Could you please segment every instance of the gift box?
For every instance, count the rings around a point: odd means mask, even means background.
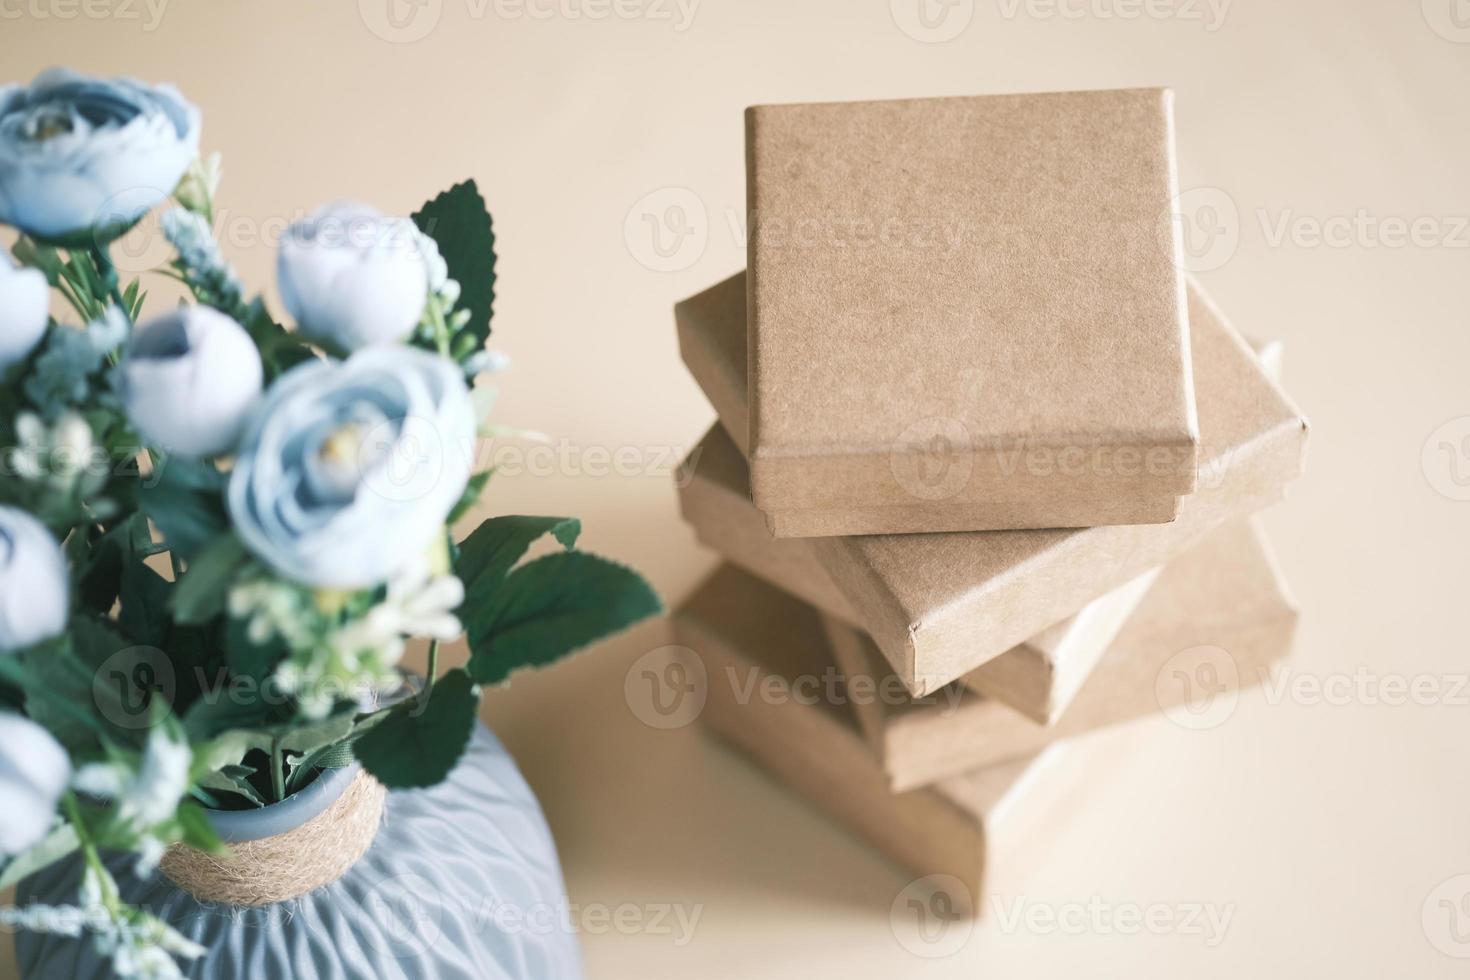
[[[1071,527],[1171,521],[1195,486],[1199,442],[1178,228],[1171,216],[1176,192],[1171,93],[1160,89],[751,107],[746,113],[751,483],[754,500],[776,537]]]
[[[1272,665],[1289,653],[1297,619],[1296,606],[1259,529],[1248,523],[1222,528],[1165,567],[1067,710],[1050,726],[1037,725],[1000,702],[952,686],[918,701],[889,698],[852,698],[859,722],[895,790],[906,790],[980,767],[988,767],[1032,755],[1066,738],[1162,711],[1188,711],[1264,682]],[[827,638],[850,690],[893,690],[899,686],[867,636],[845,623],[826,616]]]
[[[730,562],[844,622],[861,627],[862,619],[828,575],[806,539],[772,539],[749,497],[748,468],[735,443],[720,425],[715,425],[690,453],[680,468],[679,497],[683,518],[695,531],[697,539]],[[1081,611],[1042,631],[961,678],[960,682],[1042,723],[1051,722],[1064,709],[1150,585],[1157,571],[1151,571],[1087,604]]]
[[[723,566],[673,615],[676,640],[697,653],[707,678],[707,695],[700,718],[707,727],[915,876],[951,875],[963,885],[950,897],[972,904],[982,894],[988,854],[1004,848],[1036,824],[1050,801],[1070,780],[1042,778],[1057,768],[1057,750],[1040,756],[945,779],[911,793],[894,794],[874,752],[858,728],[815,609],[730,566]],[[830,696],[814,699],[792,691],[812,678],[832,685]]]
[[[1196,284],[1188,284],[1191,349],[1202,439],[1198,490],[1185,499],[1176,520],[1168,524],[942,534],[851,536],[809,539],[812,551],[898,676],[913,694],[921,697],[987,663],[1102,596],[1174,557],[1218,526],[1279,500],[1303,468],[1308,427],[1304,416]],[[737,445],[749,442],[740,380],[746,372],[738,352],[746,321],[743,273],[677,305],[676,314],[682,355]]]

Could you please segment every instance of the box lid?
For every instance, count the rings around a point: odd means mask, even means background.
[[[894,669],[916,695],[929,692],[991,660],[1107,592],[1173,557],[1226,519],[1245,515],[1279,499],[1303,467],[1307,438],[1306,419],[1196,284],[1189,284],[1193,369],[1198,383],[1202,443],[1199,491],[1187,498],[1177,521],[1166,525],[1108,526],[1068,530],[1042,530],[810,539],[812,547]],[[739,329],[741,317],[711,301],[717,293],[728,303],[739,302],[738,276],[675,307],[687,366],[708,393],[720,383],[710,372],[729,343],[717,339]],[[737,433],[742,412],[733,404],[720,410],[721,420]],[[719,374],[728,379],[733,368],[722,364]]]
[[[720,425],[715,424],[680,466],[678,486],[681,511],[701,542],[732,563],[846,623],[862,627],[863,617],[839,590],[812,550],[811,542],[803,539],[775,540],[768,535],[759,511],[749,501],[749,470],[737,446]],[[1054,720],[1067,705],[1143,595],[1156,572],[1150,572],[1088,603],[1080,611],[1045,629],[1000,656],[963,676],[959,682],[1002,702],[1042,724]]]
[[[1261,530],[1249,522],[1219,529],[1165,567],[1072,701],[1051,726],[1038,726],[997,701],[947,688],[920,701],[854,700],[855,714],[896,790],[907,790],[965,771],[1033,754],[1060,740],[1161,711],[1170,712],[1193,705],[1199,689],[1187,685],[1190,678],[1213,678],[1223,699],[1263,681],[1271,665],[1289,653],[1297,620],[1297,609]],[[865,635],[827,616],[827,635],[850,690],[858,688],[854,678],[862,677],[864,687],[884,690],[889,674],[887,664]]]
[[[1193,491],[1198,439],[1177,228],[1169,219],[1175,187],[1170,92],[1139,90],[752,107],[747,113],[750,458],[754,500],[763,511],[905,507],[904,530],[930,531],[947,524],[943,512],[968,505],[1026,501],[1031,526],[1049,526],[1041,503],[1052,500],[1069,525],[1095,500],[1103,517],[1116,522],[1136,500],[1157,520],[1160,500]],[[1147,464],[1116,464],[1118,451]]]

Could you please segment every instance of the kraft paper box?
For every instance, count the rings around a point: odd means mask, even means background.
[[[1059,764],[1056,749],[1041,756],[950,778],[912,793],[893,794],[875,755],[857,727],[849,705],[780,695],[794,679],[839,677],[814,609],[728,565],[717,571],[673,616],[676,640],[697,653],[707,677],[707,697],[700,717],[709,728],[915,876],[952,875],[963,884],[959,895],[975,912],[989,861],[986,853],[1022,837],[1033,817],[1074,782]]]
[[[1074,702],[1051,727],[1038,726],[1001,703],[950,686],[918,703],[893,698],[852,700],[858,717],[896,791],[904,790],[980,766],[991,766],[1035,753],[1064,738],[1163,711],[1186,711],[1202,691],[1192,683],[1220,684],[1216,696],[1230,696],[1264,681],[1272,664],[1289,654],[1297,617],[1295,605],[1259,530],[1248,524],[1223,528],[1164,568],[1156,582],[1085,683]],[[898,686],[866,636],[850,626],[827,617],[828,639],[850,688],[888,690]]]
[[[697,538],[729,561],[847,623],[861,626],[862,620],[820,564],[806,539],[771,539],[749,497],[747,465],[731,438],[716,424],[680,466],[679,498],[684,519],[694,528]],[[1155,570],[1087,604],[1081,611],[1046,629],[961,678],[959,682],[1008,705],[1040,723],[1053,721],[1070,701],[1153,580]]]
[[[751,477],[753,498],[777,536],[931,532],[1168,522],[1195,486],[1198,440],[1178,224],[1170,219],[1177,190],[1170,91],[1130,90],[751,107],[746,114]]]
[[[1172,524],[950,534],[856,536],[810,539],[813,552],[896,672],[915,695],[927,694],[990,661],[1082,608],[1089,602],[1165,562],[1229,519],[1245,516],[1280,499],[1304,466],[1307,420],[1195,283],[1189,289],[1191,344],[1202,438],[1199,485]],[[743,273],[675,306],[682,356],[737,445],[747,444],[741,384],[746,364],[735,359],[745,325]]]

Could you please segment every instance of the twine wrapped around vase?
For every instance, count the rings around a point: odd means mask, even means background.
[[[202,901],[221,902],[239,906],[260,907],[295,898],[338,879],[367,851],[379,829],[387,790],[366,772],[361,770],[339,797],[325,810],[291,830],[273,836],[228,844],[229,854],[215,856],[181,844],[170,846],[159,867],[170,880]]]

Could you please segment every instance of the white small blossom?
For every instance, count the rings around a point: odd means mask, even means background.
[[[273,579],[258,579],[237,584],[230,591],[228,598],[228,609],[232,617],[246,621],[247,637],[253,644],[263,645],[277,635],[292,647],[304,646],[313,642],[315,634],[309,621],[311,603],[302,589]]]
[[[132,849],[137,853],[136,869],[141,876],[151,872],[162,855],[166,842],[155,832],[159,826],[172,818],[189,789],[193,751],[176,725],[159,725],[152,729],[143,753],[134,767],[120,759],[86,765],[79,769],[72,780],[74,788],[88,795],[115,801],[114,811],[118,821],[136,836]]]
[[[98,954],[110,960],[113,972],[117,977],[129,980],[175,980],[183,976],[174,957],[193,959],[204,954],[205,948],[184,936],[156,917],[109,902],[107,896],[115,893],[116,887],[110,878],[103,881],[96,870],[89,867],[84,875],[80,896],[83,909],[88,910],[87,927],[92,931],[94,947]],[[103,911],[101,915],[90,914],[93,909]]]
[[[60,498],[69,498],[75,494],[83,499],[90,498],[105,486],[109,473],[108,461],[103,450],[96,445],[90,426],[80,413],[67,410],[50,426],[39,416],[30,412],[20,412],[15,419],[16,445],[7,452],[10,471],[27,482],[40,483]]]
[[[360,615],[332,629],[316,641],[293,646],[292,653],[275,670],[276,685],[297,698],[302,714],[310,718],[324,718],[341,697],[364,701],[390,691],[400,683],[395,668],[402,658],[409,637],[422,636],[451,641],[464,631],[454,612],[464,599],[464,584],[452,574],[433,575],[422,561],[389,581],[384,599]],[[251,601],[271,595],[264,589],[242,594],[239,586],[231,596],[232,614],[260,614]]]

